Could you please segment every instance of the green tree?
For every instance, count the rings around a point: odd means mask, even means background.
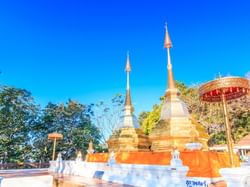
[[[31,143],[32,135],[31,131],[32,127],[36,126],[39,107],[35,104],[30,92],[25,90],[12,87],[5,86],[1,86],[0,89],[0,153],[3,155],[0,155],[1,159],[7,162],[11,162],[13,163],[18,162],[22,162],[26,161],[32,157],[32,147]]]
[[[144,111],[140,113],[138,119],[138,121],[140,125],[141,127],[143,123],[150,113],[151,112],[146,112]],[[143,127],[143,129],[144,129],[144,128]]]
[[[237,142],[238,141],[245,136],[250,133],[250,100],[249,98],[245,98],[243,102],[234,102],[230,107],[230,119],[232,126],[233,139]]]
[[[148,135],[156,125],[158,123],[160,116],[161,109],[161,105],[154,105],[152,111],[147,113],[144,113],[146,112],[140,114],[139,117],[140,121],[139,121],[142,128],[144,132],[144,133]],[[143,120],[141,119],[144,118]]]
[[[101,141],[106,147],[106,142],[109,137],[113,132],[115,129],[119,128],[119,126],[121,122],[122,113],[124,108],[124,98],[122,94],[116,94],[111,100],[107,102],[101,101],[93,105],[93,114],[91,117],[93,122],[99,130],[101,134]]]
[[[34,131],[34,146],[36,154],[37,159],[44,159],[48,160],[51,159],[52,149],[52,142],[47,139],[48,133],[57,132],[63,134],[63,140],[59,141],[57,145],[57,152],[62,151],[64,159],[71,159],[75,158],[77,150],[81,150],[85,154],[88,147],[89,142],[93,141],[94,145],[97,146],[100,140],[100,133],[98,129],[91,122],[90,116],[92,112],[91,106],[84,105],[79,103],[75,101],[69,100],[66,104],[56,105],[58,104],[49,103],[45,108],[41,117],[41,122]]]

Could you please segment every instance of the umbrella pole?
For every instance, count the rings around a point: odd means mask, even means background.
[[[224,116],[226,131],[227,140],[227,144],[229,157],[231,167],[235,167],[233,155],[233,147],[231,135],[231,126],[230,128],[228,113],[226,99],[224,93],[221,94],[223,107]]]
[[[56,139],[55,137],[53,145],[53,150],[52,159],[54,162],[55,158],[55,154],[56,144]]]

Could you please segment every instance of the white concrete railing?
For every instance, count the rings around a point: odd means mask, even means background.
[[[69,175],[82,176],[92,178],[96,175],[96,172],[104,172],[100,178],[104,180],[124,184],[143,187],[169,187],[173,186],[178,187],[206,187],[210,184],[225,180],[229,187],[250,187],[250,167],[238,168],[229,168],[221,169],[221,173],[223,177],[210,179],[212,178],[192,177],[185,177],[188,170],[186,166],[173,167],[169,166],[149,165],[135,164],[118,164],[114,163],[110,165],[106,163],[99,163],[79,161],[63,161],[61,165],[57,164],[56,161],[52,161],[49,170],[52,172],[60,173],[65,175]]]
[[[220,172],[223,177],[227,182],[228,187],[250,187],[250,167],[242,167],[240,168],[224,168],[220,169]]]
[[[185,181],[186,174],[188,170],[188,167],[184,166],[176,168],[173,168],[169,166],[144,165],[122,164],[115,164],[107,170],[104,174],[103,179],[109,181],[125,184],[137,186],[150,187],[154,186],[157,187],[162,187],[166,186],[171,187],[181,187],[185,186],[186,179]]]
[[[100,178],[104,180],[124,184],[136,186],[150,187],[154,186],[155,187],[181,187],[186,186],[186,174],[188,170],[188,167],[184,166],[173,167],[169,166],[149,165],[122,164],[113,164],[109,166],[105,163],[82,162],[80,161],[64,161],[60,166],[64,168],[59,168],[59,164],[56,163],[56,161],[53,161],[49,170],[55,172],[67,175],[74,175],[88,177],[92,177],[96,176],[99,171]]]

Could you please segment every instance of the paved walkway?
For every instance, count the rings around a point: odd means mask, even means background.
[[[79,176],[65,176],[61,177],[57,176],[54,176],[55,181],[53,187],[133,187],[133,186],[114,183],[105,181],[99,179],[83,177]],[[25,169],[21,170],[0,170],[0,177],[2,177],[8,179],[23,178],[27,178],[34,177],[34,179],[40,176],[51,176],[47,169]],[[27,187],[21,185],[17,187]]]
[[[89,178],[77,176],[65,176],[63,177],[55,177],[57,181],[57,182],[54,182],[54,187],[90,187],[132,187],[134,186],[126,185],[125,185],[109,182],[98,179]],[[57,183],[57,185],[55,184]]]
[[[18,169],[14,170],[0,170],[0,176],[6,178],[24,177],[38,176],[49,175],[48,169]]]

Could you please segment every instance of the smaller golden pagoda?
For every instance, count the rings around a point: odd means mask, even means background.
[[[91,140],[88,145],[87,153],[91,154],[94,153],[94,149],[92,140]]]
[[[107,140],[109,152],[132,152],[145,151],[149,151],[150,143],[148,138],[143,132],[140,128],[140,126],[137,119],[136,118],[133,114],[133,109],[130,91],[130,74],[131,70],[130,59],[129,54],[127,54],[127,58],[125,70],[127,75],[127,81],[126,94],[124,110],[124,116],[122,116],[122,121],[120,127],[121,128],[116,129],[110,137],[108,141]]]
[[[164,46],[167,50],[168,60],[168,84],[167,89],[165,93],[165,100],[162,109],[159,123],[158,123],[149,136],[152,143],[151,150],[157,152],[162,152],[170,150],[176,148],[179,150],[184,150],[187,143],[194,143],[194,142],[202,144],[203,148],[207,149],[207,144],[208,136],[205,130],[202,125],[197,122],[190,116],[187,105],[179,97],[179,92],[175,85],[170,55],[170,48],[172,48],[172,43],[169,36],[168,30],[166,25],[166,33],[165,37]]]

